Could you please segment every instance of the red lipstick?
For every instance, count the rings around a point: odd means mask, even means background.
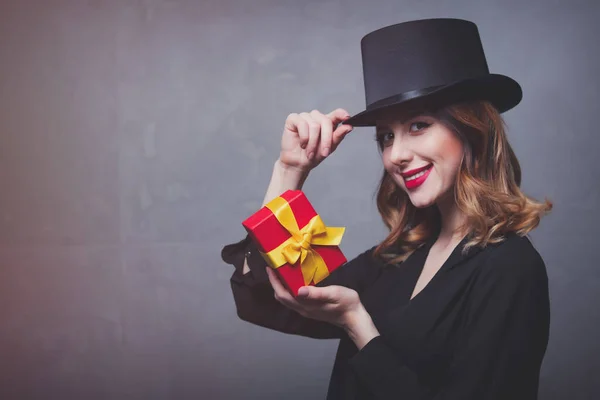
[[[428,176],[431,170],[432,165],[430,163],[429,165],[402,173],[401,174],[405,180],[405,184],[408,190],[413,189],[418,187],[424,183]],[[419,173],[423,171],[423,174],[417,178],[406,181],[408,180],[405,179]]]
[[[401,175],[405,178],[420,172],[429,168],[430,166],[431,168],[431,164],[429,164],[422,167],[411,170],[404,172],[401,173]]]

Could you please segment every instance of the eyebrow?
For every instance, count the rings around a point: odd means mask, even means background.
[[[419,116],[426,117],[434,117],[434,113],[430,111],[422,110],[416,110],[414,111],[410,111],[408,112],[401,118],[396,119],[400,124],[404,124],[414,118]],[[376,132],[389,128],[389,124],[388,123],[384,123],[382,127],[376,127]]]

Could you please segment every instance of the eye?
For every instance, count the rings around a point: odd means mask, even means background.
[[[377,132],[375,140],[385,147],[389,146],[393,142],[394,134],[393,132]]]
[[[417,132],[427,128],[428,127],[432,125],[423,121],[416,121],[410,124],[409,131],[412,132]],[[415,127],[415,129],[412,128]]]

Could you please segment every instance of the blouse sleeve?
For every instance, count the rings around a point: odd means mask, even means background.
[[[235,270],[231,276],[230,283],[237,311],[239,318],[250,323],[285,333],[294,334],[308,337],[325,339],[330,338],[340,338],[347,334],[339,327],[329,323],[308,318],[284,306],[274,298],[274,291],[269,281],[265,269],[267,265],[251,238],[247,235],[242,241],[224,246],[221,254],[223,261],[234,266]],[[324,280],[317,285],[322,286],[334,284],[357,288],[358,284],[364,284],[362,274],[369,266],[365,259],[372,250],[368,250],[334,271]],[[243,267],[246,257],[250,271],[244,274]]]
[[[548,344],[550,315],[547,271],[543,260],[533,248],[517,248],[508,248],[491,256],[478,277],[473,291],[464,331],[456,348],[452,362],[442,383],[437,388],[428,388],[430,398],[437,400],[537,399],[540,367]],[[405,392],[407,387],[418,387],[418,380],[413,371],[403,364],[394,342],[394,332],[403,328],[392,324],[390,317],[380,336],[373,339],[351,359],[351,365],[364,384],[372,391],[374,399],[418,398],[418,394]],[[415,385],[400,385],[408,380]]]

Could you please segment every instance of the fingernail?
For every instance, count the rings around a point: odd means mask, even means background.
[[[310,152],[307,157],[309,158],[307,159],[312,159],[312,158],[314,154],[314,152]]]
[[[323,153],[324,157],[327,157],[329,153],[330,149],[331,148],[328,147],[324,148]]]

